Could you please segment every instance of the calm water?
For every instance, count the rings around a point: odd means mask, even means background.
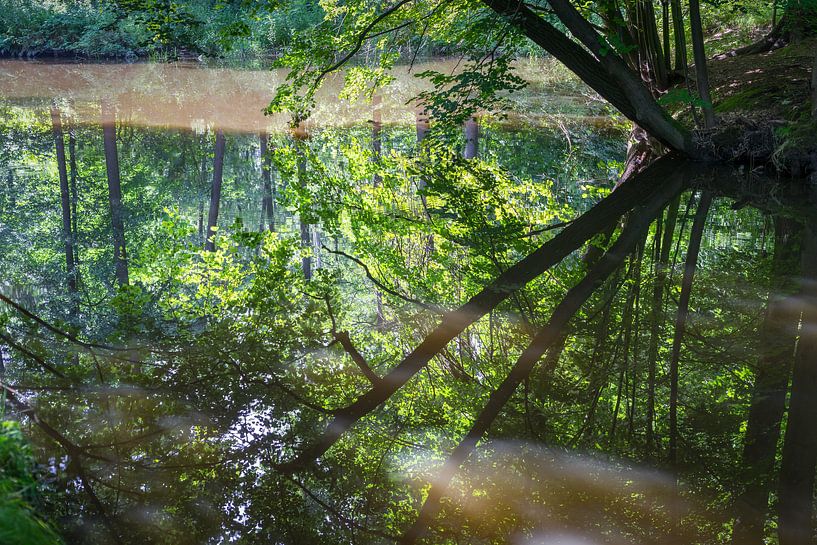
[[[776,543],[778,524],[791,543],[808,543],[817,436],[812,438],[815,404],[814,202],[796,181],[764,178],[762,173],[665,161],[643,174],[640,191],[614,191],[619,215],[599,217],[590,209],[612,191],[626,154],[626,131],[589,92],[568,82],[541,83],[545,63],[520,64],[531,85],[508,103],[506,115],[481,115],[476,126],[432,132],[408,101],[423,85],[404,68],[374,102],[337,100],[341,80],[330,80],[309,123],[292,133],[284,116],[261,113],[284,73],[179,64],[92,65],[0,61],[0,292],[11,301],[0,313],[0,346],[9,417],[21,416],[49,488],[35,508],[58,525],[68,543],[382,543],[394,541],[414,524],[430,483],[445,490],[439,515],[428,524],[428,543],[756,543],[764,536]],[[542,354],[449,484],[440,468],[535,337],[547,323],[552,330]],[[533,251],[562,244],[566,257],[549,268],[534,262],[530,282],[492,307],[459,307]],[[443,325],[463,322],[416,374],[389,373]],[[376,410],[353,413],[335,411],[404,381]],[[457,62],[432,61],[413,70],[454,70]],[[213,252],[204,250],[209,218],[214,226]],[[56,136],[65,147],[63,187]],[[310,449],[345,427],[319,454]]]

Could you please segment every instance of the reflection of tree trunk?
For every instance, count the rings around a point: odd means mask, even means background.
[[[286,472],[302,468],[324,454],[348,429],[387,400],[418,372],[453,339],[476,321],[490,312],[511,295],[583,245],[594,236],[618,222],[621,215],[661,194],[662,202],[673,197],[677,192],[675,175],[679,174],[676,162],[666,159],[658,161],[622,185],[590,210],[580,216],[549,241],[502,273],[460,307],[445,314],[437,325],[410,354],[406,355],[381,381],[344,408],[336,411],[335,416],[313,443],[304,447],[292,460],[277,465],[278,470]]]
[[[57,163],[58,167],[61,199],[62,219],[62,231],[66,263],[66,269],[69,291],[74,294],[77,290],[76,265],[74,251],[73,233],[69,184],[66,161],[64,138],[60,113],[56,103],[52,102],[51,110],[52,130],[55,143]]]
[[[123,213],[120,174],[116,138],[115,114],[109,102],[103,99],[102,108],[103,141],[109,192],[109,198],[114,244],[114,257],[117,281],[121,285],[128,285],[128,269],[123,217]]]
[[[463,156],[467,159],[472,159],[478,156],[479,125],[476,117],[470,117],[465,123],[464,132],[465,130],[465,146]]]
[[[312,253],[314,249],[312,246],[312,239],[309,225],[302,212],[299,218],[301,249],[306,251],[302,258],[302,271],[306,281],[310,281],[312,277]],[[302,121],[294,131],[293,135],[298,145],[299,154],[298,163],[298,179],[301,189],[305,191],[307,187],[307,161],[305,149],[306,145],[307,133],[305,126]]]
[[[382,152],[382,115],[380,107],[382,103],[382,97],[376,94],[373,98],[372,125],[372,152],[376,170],[373,176],[373,187],[379,187],[382,183],[382,178],[379,171]],[[375,328],[382,329],[385,322],[382,293],[378,288],[375,288],[376,313],[375,318]]]
[[[260,147],[262,170],[263,187],[261,223],[261,230],[263,230],[263,224],[266,219],[269,231],[275,231],[274,208],[273,190],[272,185],[271,159],[269,156],[269,135],[265,132],[260,134]]]
[[[554,310],[548,323],[538,331],[530,345],[524,351],[500,386],[492,392],[486,405],[475,420],[470,430],[454,450],[437,475],[416,521],[403,536],[399,543],[405,545],[411,544],[424,535],[427,526],[437,514],[441,499],[455,473],[468,457],[521,382],[527,378],[535,364],[540,360],[544,353],[559,336],[559,332],[592,294],[620,265],[642,238],[653,219],[680,188],[681,176],[675,176],[662,192],[656,194],[630,217],[624,230],[610,249],[576,286],[572,287]]]
[[[697,262],[706,222],[713,195],[707,191],[702,194],[691,229],[681,286],[670,358],[669,371],[670,392],[669,403],[669,444],[668,455],[670,468],[673,473],[676,496],[671,501],[670,512],[673,532],[677,533],[680,527],[680,513],[677,495],[678,481],[678,417],[678,400],[679,368],[680,352],[689,312],[689,304]]]
[[[78,245],[79,238],[77,220],[78,192],[77,182],[78,174],[76,152],[76,145],[75,130],[73,126],[69,124],[69,178],[71,198],[71,209],[72,231],[74,247],[73,250],[75,268],[78,267],[80,259]]]
[[[666,221],[659,219],[654,240],[654,251],[655,277],[650,314],[650,338],[647,363],[648,379],[646,417],[646,430],[645,457],[649,459],[652,455],[655,444],[654,430],[655,408],[656,369],[658,357],[658,349],[661,333],[661,326],[664,317],[663,304],[667,273],[667,265],[675,228],[680,198],[678,196],[668,205]]]
[[[216,134],[214,153],[213,171],[213,175],[207,226],[205,247],[206,251],[215,251],[215,242],[216,228],[218,221],[221,191],[223,178],[223,167],[226,144],[224,134],[222,129],[217,129]]]
[[[678,376],[681,345],[685,331],[694,276],[704,230],[708,213],[712,200],[712,194],[707,191],[702,194],[693,223],[686,257],[676,318],[675,330],[670,357],[670,392],[669,415],[670,434],[669,439],[669,462],[672,467],[677,466],[677,443],[678,439],[677,422],[678,392]]]
[[[430,125],[428,114],[422,109],[416,111],[416,131],[417,145],[418,153],[422,148],[422,141],[426,138]],[[431,216],[428,210],[426,197],[423,191],[426,186],[426,180],[421,178],[418,182],[417,186],[420,191],[420,198],[423,209],[427,218],[430,220]],[[433,234],[429,234],[426,241],[425,256],[427,259],[433,252],[435,247]],[[423,260],[425,262],[425,258]]]
[[[813,543],[812,505],[817,457],[817,360],[817,219],[810,218],[804,232],[801,263],[802,285],[800,292],[802,307],[801,327],[792,376],[788,418],[782,455],[778,496],[779,500],[778,507],[779,511],[778,530],[781,545],[804,545]]]
[[[694,58],[695,62],[696,80],[699,95],[703,103],[702,109],[703,109],[705,121],[705,127],[709,128],[715,125],[714,109],[711,100],[709,89],[709,83],[702,26],[700,12],[699,0],[689,0],[690,14],[690,23]]]
[[[379,167],[382,150],[382,115],[380,107],[382,103],[382,99],[380,95],[373,96],[372,127],[372,146],[373,162]],[[374,173],[373,180],[373,186],[378,187],[382,181],[379,171]]]
[[[793,278],[798,268],[800,226],[794,221],[778,216],[775,220],[775,244],[772,268],[772,286],[764,319],[760,332],[760,355],[757,366],[744,443],[742,472],[745,476],[745,489],[736,500],[736,516],[732,539],[733,545],[762,545],[764,541],[764,528],[767,515],[769,494],[772,482],[781,422],[785,408],[785,400],[791,373],[791,362],[795,346],[799,313],[794,312],[795,304],[791,297]]]

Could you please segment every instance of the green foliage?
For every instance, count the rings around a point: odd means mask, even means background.
[[[21,432],[19,424],[15,421],[3,420],[0,424],[0,543],[11,545],[56,545],[63,542],[50,526],[38,516],[33,506],[37,504],[40,485],[35,475],[35,465],[31,450]]]

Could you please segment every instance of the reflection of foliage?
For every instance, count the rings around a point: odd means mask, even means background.
[[[52,529],[36,515],[32,504],[36,504],[39,484],[34,475],[34,461],[29,447],[22,435],[18,423],[5,420],[0,423],[0,542],[9,545],[55,545],[62,542]]]

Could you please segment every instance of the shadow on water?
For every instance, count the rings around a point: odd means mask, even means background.
[[[39,509],[57,523],[69,543],[410,543],[627,544],[760,543],[769,538],[788,544],[811,543],[817,407],[817,220],[813,190],[796,180],[771,179],[754,172],[663,158],[611,192],[622,153],[610,137],[590,132],[565,144],[560,129],[497,126],[472,120],[448,141],[460,152],[419,144],[415,117],[386,114],[370,125],[352,122],[371,117],[371,105],[337,113],[340,127],[310,128],[293,136],[268,133],[272,121],[236,113],[262,107],[272,84],[264,75],[149,65],[71,68],[5,63],[22,80],[5,84],[0,207],[3,270],[0,342],[6,405],[26,424],[48,485]],[[117,87],[117,121],[95,126],[103,107],[94,77]],[[60,95],[52,110],[24,103]],[[183,97],[168,96],[167,87],[185,87]]]

